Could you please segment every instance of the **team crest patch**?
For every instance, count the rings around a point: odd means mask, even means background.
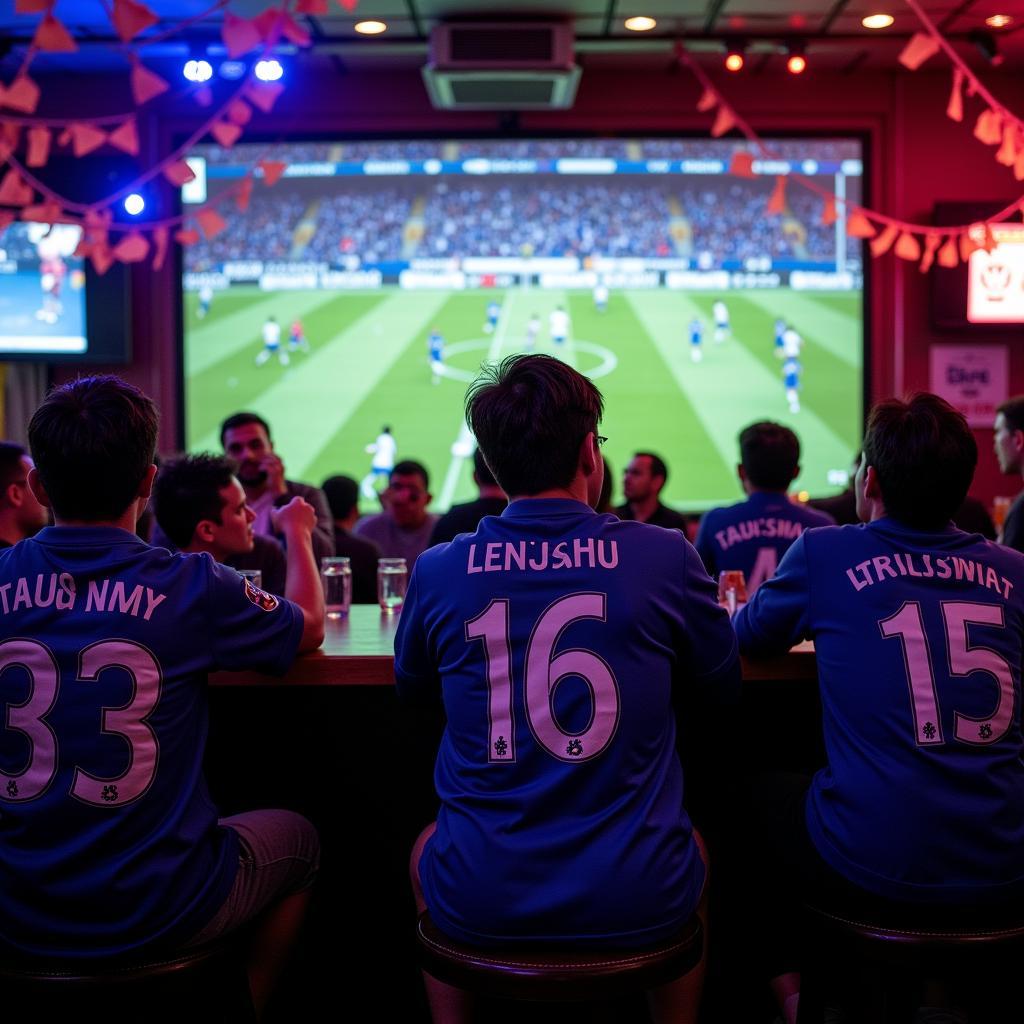
[[[249,579],[244,579],[245,594],[248,599],[263,610],[269,612],[277,608],[279,604],[278,598],[254,586]]]

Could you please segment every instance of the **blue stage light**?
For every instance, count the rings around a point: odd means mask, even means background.
[[[124,208],[127,213],[132,216],[137,216],[143,212],[146,204],[143,196],[137,193],[132,193],[124,199]]]
[[[255,76],[262,81],[271,82],[281,79],[283,75],[283,68],[280,62],[276,59],[271,58],[258,61],[255,67]]]
[[[206,59],[191,59],[185,63],[183,70],[183,74],[186,79],[192,82],[200,83],[209,81],[212,77],[213,73],[212,65]]]

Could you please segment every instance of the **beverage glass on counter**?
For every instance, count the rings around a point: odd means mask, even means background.
[[[254,587],[262,589],[262,572],[258,569],[238,569],[238,574],[251,582]]]
[[[747,593],[744,573],[740,570],[723,570],[719,576],[718,585],[718,599],[720,604],[728,609],[730,616],[735,615],[738,609],[747,603]]]
[[[321,578],[327,619],[337,619],[349,613],[351,602],[352,583],[351,562],[350,557],[321,557]]]
[[[379,558],[378,563],[378,601],[382,611],[387,612],[399,611],[404,601],[407,586],[408,574],[405,558]]]

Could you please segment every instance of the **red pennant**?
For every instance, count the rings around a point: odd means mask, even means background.
[[[132,117],[108,135],[108,142],[116,148],[130,155],[138,155],[140,148],[136,120]]]
[[[284,14],[281,9],[271,6],[262,11],[259,15],[251,19],[251,23],[263,42],[271,41],[274,35],[278,30],[279,19]]]
[[[132,39],[147,28],[157,23],[159,19],[150,8],[133,0],[114,0],[114,9],[112,19],[116,31],[121,40],[126,43]]]
[[[38,26],[32,45],[42,51],[47,52],[76,52],[79,48],[62,22],[55,18],[51,13],[47,13]]]
[[[122,263],[135,263],[145,259],[150,250],[150,243],[138,232],[132,232],[119,243],[113,251],[114,257]]]
[[[896,242],[894,250],[895,255],[902,259],[917,262],[921,257],[921,248],[919,243],[915,236],[907,232],[902,232]]]
[[[22,180],[17,171],[12,168],[6,174],[0,182],[0,205],[22,207],[26,206],[32,203],[34,196],[34,191],[26,184]]]
[[[222,38],[230,58],[236,59],[260,45],[261,39],[259,33],[250,20],[239,17],[230,12],[226,12],[221,32]]]
[[[51,5],[51,0],[16,0],[15,5],[15,12],[18,14],[29,14],[42,13],[48,10]]]
[[[107,133],[89,124],[76,123],[70,126],[72,141],[73,152],[76,157],[80,157],[94,151],[107,141]]]
[[[213,238],[227,228],[227,224],[223,217],[214,209],[209,208],[199,210],[196,214],[196,219],[200,227],[207,239]]]
[[[942,237],[934,233],[930,233],[925,236],[925,243],[924,254],[919,269],[922,273],[927,272],[931,267],[934,260],[935,254]]]
[[[194,95],[194,99],[200,107],[206,108],[212,105],[213,99],[213,93],[209,86],[203,85],[195,90]]]
[[[7,122],[0,125],[0,162],[6,161],[7,157],[17,148],[20,137],[20,125],[13,122]]]
[[[63,212],[59,204],[51,200],[41,203],[23,207],[20,214],[20,220],[40,223],[53,224],[61,220]]]
[[[730,164],[729,173],[735,176],[752,179],[756,177],[753,170],[753,157],[750,152],[739,150],[733,153]]]
[[[268,160],[264,159],[259,161],[257,166],[262,170],[263,174],[264,184],[268,186],[274,186],[283,174],[287,167],[285,162]]]
[[[847,234],[852,237],[865,239],[873,237],[877,230],[864,214],[858,209],[854,209],[850,214],[847,223]]]
[[[778,215],[784,213],[786,208],[786,199],[785,195],[786,185],[786,177],[781,175],[776,177],[775,184],[772,194],[769,199],[766,209],[767,215]]]
[[[282,29],[283,35],[291,42],[297,46],[303,47],[307,47],[311,45],[311,39],[310,34],[297,23],[286,11],[283,16]]]
[[[977,139],[987,145],[995,145],[1001,142],[1002,136],[1002,118],[999,113],[991,109],[986,109],[979,117],[975,125],[974,134]]]
[[[983,247],[973,237],[976,226],[972,226],[970,230],[959,237],[959,254],[962,261],[967,262],[971,253]]]
[[[138,106],[143,104],[166,91],[170,87],[164,79],[136,61],[133,65],[131,72],[131,86],[134,102]]]
[[[190,246],[199,242],[200,238],[198,231],[191,229],[183,229],[176,232],[174,236],[175,240],[183,246]]]
[[[953,120],[959,122],[963,121],[963,103],[962,94],[963,72],[957,67],[954,72],[953,82],[946,112],[948,117]]]
[[[317,15],[324,15],[329,13],[328,0],[298,0],[295,7],[296,12],[300,14]]]
[[[38,106],[40,95],[40,89],[33,80],[26,75],[20,75],[4,92],[4,104],[10,108],[29,115],[34,114]]]
[[[1018,146],[1018,129],[1012,122],[1008,121],[1004,124],[1002,143],[996,155],[997,162],[1008,167],[1014,166],[1016,162]]]
[[[13,222],[14,218],[13,212],[0,210],[0,237],[2,237],[8,226]]]
[[[997,247],[997,243],[989,223],[984,224],[984,233],[980,248],[990,253]]]
[[[28,143],[26,157],[27,166],[35,168],[42,167],[47,163],[50,151],[52,138],[49,129],[43,126],[35,126],[28,131]]]
[[[76,248],[72,254],[75,259],[83,259],[89,257],[92,251],[93,246],[86,238],[85,234],[83,233]]]
[[[238,210],[244,212],[248,209],[254,182],[251,175],[247,175],[242,182],[235,197],[235,203]]]
[[[279,82],[272,82],[266,83],[254,82],[248,87],[247,96],[250,102],[265,113],[269,113],[285,87]]]
[[[57,142],[59,146],[64,147],[68,146],[71,142],[72,136],[70,126],[64,129],[57,138]]]
[[[830,194],[825,197],[824,204],[820,219],[820,223],[825,226],[830,226],[835,223],[838,218],[835,197]]]
[[[180,160],[171,164],[162,171],[164,175],[174,186],[181,187],[195,179],[195,174],[185,160]]]
[[[713,91],[709,89],[705,89],[697,104],[697,110],[701,112],[707,112],[714,108],[718,103],[718,98]]]
[[[873,256],[877,257],[882,255],[889,250],[896,238],[899,232],[898,226],[894,224],[887,224],[880,234],[870,240],[869,245]]]
[[[719,108],[716,118],[711,130],[711,136],[717,138],[725,134],[733,128],[736,123],[735,118],[730,108],[723,103]]]
[[[940,47],[938,42],[930,35],[926,33],[920,32],[914,34],[904,47],[898,58],[900,63],[913,72],[938,51]]]
[[[953,238],[949,238],[938,252],[937,261],[940,266],[947,268],[955,268],[959,262],[959,258],[956,244]]]
[[[1022,145],[1019,151],[1014,167],[1014,176],[1017,181],[1024,180],[1024,145]]]
[[[162,226],[155,229],[153,234],[154,250],[154,256],[152,266],[155,271],[161,270],[166,258],[168,246],[169,232],[167,227]]]
[[[242,129],[239,125],[228,122],[218,122],[211,126],[210,132],[219,144],[226,149],[230,149],[238,140],[242,133]]]
[[[104,275],[110,268],[113,265],[114,257],[108,245],[98,243],[93,245],[90,253],[90,257],[93,267],[100,276]]]
[[[252,116],[252,111],[248,104],[242,99],[237,99],[230,103],[227,110],[227,116],[229,120],[239,125],[244,125],[248,124]]]
[[[339,0],[340,6],[348,12],[351,13],[357,8],[358,0]]]

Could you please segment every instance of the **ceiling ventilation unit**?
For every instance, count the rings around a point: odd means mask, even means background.
[[[423,68],[423,77],[433,105],[437,108],[467,110],[492,109],[504,110],[569,108],[573,104],[581,70],[574,62],[572,26],[566,22],[454,23],[440,24],[431,34],[430,63]]]

